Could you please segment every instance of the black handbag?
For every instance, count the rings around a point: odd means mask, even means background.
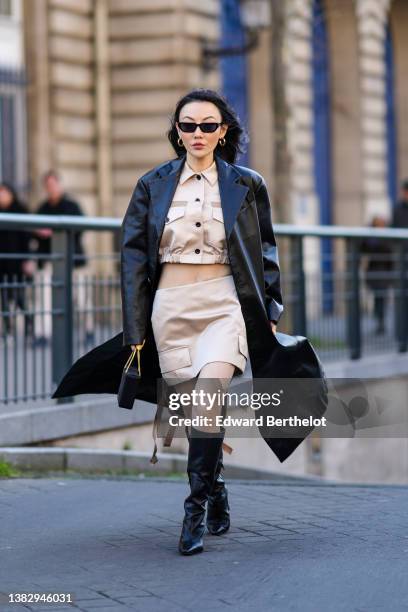
[[[128,359],[124,367],[117,396],[119,408],[133,409],[134,400],[136,399],[137,381],[141,378],[140,357],[140,352],[145,342],[144,340],[142,345],[136,345]],[[132,365],[134,358],[137,353],[137,366]]]

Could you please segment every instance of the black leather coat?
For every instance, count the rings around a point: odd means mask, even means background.
[[[264,391],[264,381],[275,378],[316,379],[316,386],[308,400],[298,382],[291,406],[294,415],[305,411],[320,416],[326,411],[327,393],[324,375],[319,359],[306,338],[271,332],[270,320],[278,321],[283,311],[278,254],[271,219],[271,210],[265,181],[260,174],[248,168],[228,163],[216,155],[219,186],[231,271],[245,322],[254,389]],[[53,396],[62,397],[84,393],[117,393],[124,365],[130,354],[129,344],[140,344],[146,340],[140,354],[141,378],[135,381],[135,398],[154,403],[158,400],[158,381],[161,377],[158,355],[151,324],[151,312],[160,274],[158,251],[167,213],[172,201],[186,156],[161,164],[141,177],[136,186],[122,224],[121,277],[123,320],[123,331],[80,358],[64,376]],[[314,427],[305,430],[296,438],[269,438],[269,433],[260,427],[260,433],[280,461],[284,461]]]
[[[231,268],[247,329],[250,354],[260,350],[266,333],[271,333],[269,320],[277,321],[283,311],[281,294],[278,255],[271,219],[271,210],[265,181],[260,174],[248,168],[228,163],[216,155],[220,195]],[[140,178],[134,191],[122,225],[121,276],[124,344],[141,344],[146,337],[155,293],[159,281],[160,267],[158,260],[158,251],[167,213],[172,201],[185,160],[185,156],[160,165]]]

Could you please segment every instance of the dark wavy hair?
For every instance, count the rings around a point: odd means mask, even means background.
[[[11,183],[7,181],[0,181],[0,188],[6,189],[11,195],[12,197],[12,205],[23,205],[18,195],[17,191]]]
[[[206,101],[211,102],[216,105],[220,112],[224,124],[228,125],[228,129],[225,137],[226,143],[223,147],[218,143],[214,151],[217,154],[226,161],[230,163],[234,163],[238,154],[245,152],[245,145],[249,140],[248,136],[241,124],[238,116],[235,111],[223,96],[213,90],[201,88],[197,88],[184,95],[177,103],[174,113],[170,118],[171,126],[167,133],[168,138],[178,157],[181,157],[185,152],[184,146],[180,146],[177,141],[179,137],[175,123],[179,121],[180,112],[184,105],[193,101]]]

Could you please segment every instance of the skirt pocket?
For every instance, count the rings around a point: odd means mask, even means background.
[[[161,371],[163,374],[167,372],[172,372],[182,368],[190,366],[192,362],[191,359],[190,350],[188,346],[182,347],[177,347],[158,352],[158,354]]]

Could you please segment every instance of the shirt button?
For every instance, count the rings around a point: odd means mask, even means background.
[[[197,174],[196,177],[197,180],[201,180],[201,175],[199,174]]]
[[[196,227],[200,227],[201,226],[201,222],[196,222],[195,226],[196,224]]]
[[[200,253],[200,249],[196,248],[198,249],[195,249],[195,253],[198,254]]]
[[[195,201],[200,201],[200,198],[196,198]]]

